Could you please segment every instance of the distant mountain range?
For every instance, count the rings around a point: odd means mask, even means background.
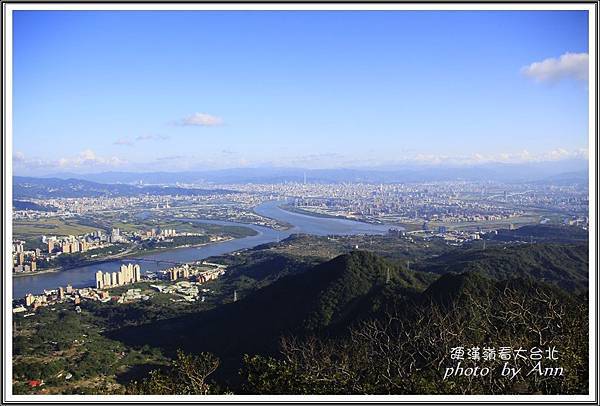
[[[207,171],[138,173],[132,172],[109,172],[90,174],[67,173],[57,174],[53,177],[13,177],[13,193],[15,199],[62,197],[132,196],[145,193],[157,195],[182,194],[187,195],[207,193],[206,185],[236,183],[273,183],[296,182],[327,183],[360,182],[371,183],[385,183],[443,181],[488,181],[544,183],[558,185],[574,184],[584,186],[588,184],[587,161],[565,161],[514,165],[502,164],[461,167],[424,167],[372,169],[318,169],[306,170],[299,168],[245,168]],[[203,185],[203,188],[180,187],[180,185]]]
[[[532,163],[524,164],[491,164],[467,166],[426,166],[341,169],[321,169],[283,168],[247,168],[178,172],[149,172],[145,173],[129,172],[107,172],[87,174],[69,173],[54,174],[52,177],[63,179],[79,179],[102,183],[173,185],[177,183],[192,184],[215,183],[264,183],[303,182],[306,176],[306,181],[319,183],[356,182],[385,183],[464,180],[471,181],[504,181],[508,182],[537,181],[549,182],[557,184],[568,183],[587,183],[588,175],[588,160],[565,160],[564,161]]]
[[[200,195],[214,192],[203,189],[191,188],[185,188],[170,186],[146,186],[122,184],[112,184],[100,183],[79,179],[37,178],[15,176],[13,179],[13,199],[27,199],[35,198],[39,199],[63,197],[89,197],[112,196],[134,196],[142,194],[161,195]],[[232,191],[221,190],[222,193],[237,193]],[[20,202],[19,207],[24,206]]]

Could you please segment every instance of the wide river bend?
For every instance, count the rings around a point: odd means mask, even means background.
[[[140,256],[139,258],[151,260],[171,261],[180,263],[197,261],[213,256],[221,255],[284,239],[295,233],[318,235],[385,234],[389,227],[384,225],[376,225],[355,221],[342,219],[317,217],[284,211],[279,206],[285,202],[277,201],[269,201],[257,206],[255,210],[258,214],[294,225],[286,231],[279,231],[256,225],[214,220],[204,220],[194,219],[189,221],[225,225],[234,225],[248,227],[253,229],[259,233],[253,236],[196,247],[181,248]],[[94,285],[95,272],[99,270],[105,271],[118,271],[122,263],[135,261],[124,259],[74,268],[68,270],[31,276],[13,278],[13,298],[21,298],[28,293],[39,294],[45,289],[52,289],[69,284],[78,288]],[[173,266],[168,263],[157,263],[146,261],[139,261],[143,272],[153,272]]]

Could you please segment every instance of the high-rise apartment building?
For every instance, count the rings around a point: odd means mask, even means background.
[[[140,264],[136,264],[135,266],[134,264],[134,281],[137,282],[141,281],[141,269],[139,265]]]
[[[97,271],[95,275],[96,287],[96,288],[101,289],[105,288],[104,287],[104,284],[103,275],[101,271]]]
[[[109,272],[107,272],[103,274],[103,283],[105,287],[110,287],[111,285],[111,276]]]

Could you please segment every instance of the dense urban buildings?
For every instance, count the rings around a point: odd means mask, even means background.
[[[123,264],[119,272],[106,272],[98,271],[95,276],[96,288],[101,289],[120,286],[141,281],[141,274],[140,265],[130,263],[127,265]]]

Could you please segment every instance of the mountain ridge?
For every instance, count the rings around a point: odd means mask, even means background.
[[[463,180],[480,181],[530,181],[552,183],[586,183],[588,176],[588,160],[565,160],[564,161],[536,162],[516,164],[496,163],[464,165],[401,165],[374,167],[316,169],[289,167],[257,167],[169,172],[165,171],[147,172],[105,172],[81,174],[77,173],[57,173],[42,177],[51,177],[63,179],[74,178],[106,183],[147,184],[204,183],[267,183],[291,181],[303,182],[305,174],[310,182],[324,183],[331,182],[367,182],[380,183]]]
[[[197,188],[186,188],[169,186],[113,184],[93,182],[88,180],[80,179],[39,178],[14,176],[13,179],[13,199],[16,200],[30,199],[35,198],[39,199],[52,198],[87,197],[114,196],[134,196],[145,193],[155,195],[199,195],[213,193],[216,191],[223,193],[229,193],[233,194],[238,192],[221,189],[215,190],[209,190]]]

